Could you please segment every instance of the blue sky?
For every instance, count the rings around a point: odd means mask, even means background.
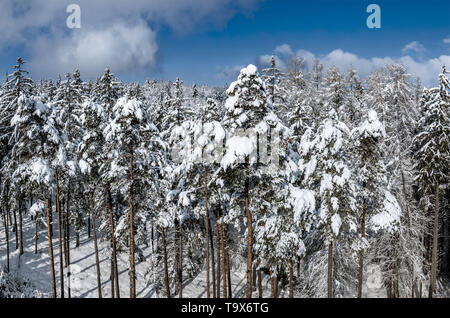
[[[3,31],[0,40],[0,69],[5,75],[19,54],[25,58],[34,78],[53,77],[81,68],[83,78],[96,78],[107,65],[124,81],[143,81],[147,78],[174,79],[178,76],[189,84],[195,81],[201,84],[222,85],[233,80],[239,68],[251,63],[262,66],[267,62],[267,57],[274,53],[279,57],[280,64],[296,54],[310,61],[314,58],[321,58],[326,66],[333,64],[345,71],[352,65],[363,77],[378,66],[399,60],[407,66],[410,73],[421,77],[426,84],[432,83],[443,63],[450,64],[450,2],[445,0],[409,1],[395,0],[379,1],[346,0],[342,1],[321,0],[309,1],[279,0],[133,0],[125,2],[116,0],[35,0],[25,6],[23,1],[2,0],[3,9],[0,15],[0,27]],[[69,3],[78,3],[81,8],[82,29],[68,29],[64,23],[68,15],[65,10]],[[367,5],[375,3],[381,7],[381,29],[370,29],[366,27]]]

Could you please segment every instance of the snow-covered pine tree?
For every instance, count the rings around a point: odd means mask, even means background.
[[[450,82],[446,75],[447,73],[444,65],[443,70],[439,77],[439,87],[425,92],[423,99],[424,104],[423,106],[424,114],[420,121],[421,126],[420,131],[414,139],[415,146],[417,150],[415,155],[417,159],[416,168],[417,172],[416,181],[419,187],[418,191],[421,198],[419,204],[426,214],[432,214],[430,210],[434,207],[433,226],[433,240],[429,295],[431,298],[436,291],[437,271],[437,262],[439,215],[440,210],[439,205],[440,200],[439,195],[448,185],[449,180],[450,152],[450,122],[448,110],[450,105]]]
[[[348,163],[348,145],[350,132],[346,125],[339,120],[335,109],[331,109],[327,117],[319,128],[317,136],[312,139],[311,132],[307,132],[302,139],[300,168],[304,171],[303,182],[307,187],[316,191],[316,197],[319,204],[318,226],[321,234],[321,238],[328,247],[328,297],[333,298],[336,292],[335,287],[342,288],[345,284],[337,278],[336,272],[347,270],[339,268],[333,268],[333,263],[337,262],[336,257],[348,257],[348,255],[342,256],[348,246],[348,236],[355,234],[357,226],[355,215],[356,211],[355,190],[355,184],[354,177]]]
[[[19,185],[19,191],[25,190],[20,185],[25,185],[28,191],[33,191],[32,195],[46,202],[46,207],[51,276],[52,280],[52,291],[53,297],[56,297],[56,286],[53,255],[53,250],[51,232],[51,209],[50,198],[54,190],[54,183],[55,177],[54,168],[60,164],[61,156],[58,155],[62,152],[60,132],[54,119],[51,115],[51,111],[48,105],[42,103],[34,98],[21,95],[18,99],[18,107],[11,121],[11,125],[14,129],[10,140],[13,145],[12,152],[14,158],[16,158],[17,165],[12,179]]]

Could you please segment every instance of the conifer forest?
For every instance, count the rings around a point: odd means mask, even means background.
[[[448,297],[450,273],[449,233],[450,89],[449,73],[444,65],[436,78],[436,87],[423,87],[419,81],[413,81],[402,64],[393,64],[380,68],[362,81],[356,71],[341,72],[335,67],[325,68],[317,59],[310,69],[303,68],[301,59],[292,60],[286,71],[281,71],[273,57],[268,68],[258,69],[253,64],[243,68],[234,82],[224,87],[186,85],[180,78],[173,81],[148,80],[142,84],[122,82],[108,67],[95,81],[85,81],[78,70],[56,80],[33,81],[24,60],[19,57],[0,87],[0,297],[116,297],[300,298],[375,297],[400,298]]]
[[[313,316],[328,310],[326,317],[353,314],[366,318],[367,314],[385,315],[394,312],[377,306],[384,303],[415,311],[432,304],[422,318],[437,312],[436,304],[448,304],[450,289],[450,0],[294,0],[0,0],[0,298],[1,318],[8,316],[7,305],[20,317],[55,314],[59,316],[104,314],[104,309],[125,311],[126,316],[143,313],[149,317],[192,314],[214,317],[237,313],[304,318],[310,304]],[[80,309],[91,302],[95,311]],[[40,307],[49,303],[49,311]]]

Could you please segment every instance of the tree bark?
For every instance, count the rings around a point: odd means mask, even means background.
[[[263,298],[262,280],[262,273],[261,269],[259,269],[257,270],[258,288],[258,296],[259,298]],[[260,260],[258,260],[257,266],[261,265],[260,264]]]
[[[224,236],[223,223],[221,223],[220,226],[221,243],[222,255],[222,267],[223,291],[223,298],[228,298],[227,287],[226,267],[226,258],[225,249]]]
[[[219,220],[221,216],[221,210],[220,203],[218,209],[218,210],[216,218],[216,231],[217,251],[217,273],[216,278],[217,276],[216,290],[217,288],[216,294],[217,298],[220,298],[221,294],[221,246],[220,244],[221,240]]]
[[[23,208],[22,200],[19,200],[18,210],[19,216],[19,237],[20,241],[19,246],[19,255],[23,255],[24,251],[23,246],[23,223],[22,206]]]
[[[35,224],[35,237],[34,244],[35,242],[34,250],[34,254],[37,254],[38,246],[38,225],[37,218],[34,220]]]
[[[112,198],[112,197],[109,185],[107,189],[108,201],[108,205],[110,221],[111,241],[112,249],[112,253],[113,271],[112,280],[115,280],[115,294],[116,298],[120,298],[120,294],[119,281],[118,273],[117,252],[116,248],[115,229],[113,213]],[[111,293],[114,294],[114,292],[112,289]]]
[[[130,298],[136,298],[135,272],[135,253],[134,230],[134,222],[133,199],[133,148],[134,147],[130,146],[130,152],[129,175],[130,186],[129,195],[129,219],[130,241]]]
[[[224,242],[225,246],[226,266],[227,282],[228,294],[228,298],[232,298],[232,294],[231,275],[231,266],[229,254],[229,249],[228,240],[227,227],[228,226],[224,225]]]
[[[170,290],[169,281],[168,268],[167,251],[167,247],[165,235],[165,231],[164,227],[161,226],[161,235],[163,246],[164,269],[164,277],[166,292],[167,298],[170,298]]]
[[[432,261],[431,278],[430,291],[430,298],[434,296],[433,295],[436,291],[436,283],[437,261],[438,240],[439,220],[439,186],[440,185],[436,184],[435,195],[435,212],[433,232],[433,238]]]
[[[289,266],[289,298],[293,298],[293,262],[291,259]]]
[[[248,230],[248,244],[247,267],[247,298],[252,298],[252,248],[253,242],[252,235],[253,237],[252,220],[252,215],[249,209],[249,181],[248,176],[245,181],[244,198],[245,202],[245,206],[247,217],[248,227],[247,232]]]
[[[328,254],[328,298],[333,298],[333,242],[331,242],[329,243]]]
[[[358,298],[362,298],[362,287],[363,277],[364,257],[364,252],[362,249],[359,253],[359,263],[358,284]],[[364,240],[365,236],[365,231],[366,213],[367,213],[365,200],[364,199],[363,206],[363,213],[361,223],[361,239]]]
[[[56,289],[55,270],[54,265],[53,248],[51,232],[51,216],[50,218],[51,211],[50,202],[50,198],[46,198],[46,213],[47,219],[48,239],[49,247],[50,269],[51,279],[52,293],[52,297],[56,299]]]
[[[70,255],[70,231],[69,216],[69,212],[70,192],[70,184],[69,182],[69,187],[67,195],[66,206],[66,211],[65,215],[66,219],[66,228],[65,232],[66,240],[66,247],[67,267],[67,276],[68,294],[68,298],[71,298],[71,276]]]
[[[13,229],[15,234],[15,250],[19,249],[19,242],[18,233],[17,216],[16,209],[14,209],[13,213],[14,221],[14,225]]]
[[[9,219],[8,221],[9,216],[8,211],[4,211],[6,212],[3,216],[4,226],[6,243],[7,261],[7,272],[11,271],[10,270],[10,259],[9,240],[9,224],[8,226]]]
[[[92,224],[93,236],[95,253],[96,265],[97,277],[98,293],[98,297],[102,299],[102,290],[101,281],[100,266],[98,249],[98,245],[97,241],[95,215],[94,200],[93,195],[94,195],[93,191],[91,191],[90,198]]]
[[[61,292],[59,297],[64,298],[64,279],[63,260],[63,256],[62,235],[61,212],[60,208],[59,189],[59,178],[58,171],[56,168],[54,178],[55,176],[56,190],[56,199],[57,221],[58,230],[59,250],[59,259],[60,281],[60,286]]]
[[[182,229],[182,225],[180,221],[178,225],[179,227],[179,237],[178,248],[179,252],[178,271],[178,283],[177,281],[178,286],[178,290],[179,298],[182,298],[183,296],[182,292],[183,288],[182,281],[183,283],[183,250],[182,246],[183,248],[182,240],[183,242],[182,235],[183,237]]]
[[[206,231],[206,284],[206,288],[207,298],[211,298],[210,289],[210,269],[209,248],[209,240],[210,224],[208,206],[208,200],[207,179],[207,169],[205,165],[204,170],[204,188],[205,194],[204,192],[205,198],[205,213],[206,221],[205,219]]]
[[[217,297],[216,286],[216,282],[215,267],[216,269],[215,262],[215,256],[214,243],[212,229],[210,224],[209,229],[209,238],[211,253],[211,270],[212,274],[213,290],[213,297],[215,298]]]

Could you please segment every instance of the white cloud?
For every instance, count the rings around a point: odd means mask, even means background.
[[[415,41],[408,43],[402,50],[402,54],[407,54],[408,52],[412,52],[422,54],[426,51],[425,47],[420,43],[416,41]]]
[[[106,66],[110,67],[113,72],[132,71],[156,65],[156,55],[158,48],[156,41],[156,35],[143,20],[139,20],[132,25],[121,21],[100,29],[81,29],[68,37],[61,35],[55,35],[50,38],[41,38],[33,44],[32,49],[35,54],[30,63],[30,68],[33,73],[55,76],[61,73],[72,72],[79,68],[83,76],[94,77],[101,75]]]
[[[443,40],[444,43],[446,44],[450,44],[450,36],[444,39]]]
[[[319,59],[326,69],[334,65],[342,72],[347,72],[352,68],[358,71],[358,74],[363,78],[367,77],[371,72],[393,63],[402,63],[410,74],[415,77],[420,77],[425,86],[435,85],[439,74],[442,70],[443,65],[450,65],[450,56],[446,55],[426,60],[417,60],[407,54],[399,58],[387,57],[379,57],[365,58],[350,52],[346,52],[341,49],[336,49],[325,55],[317,56],[312,52],[305,50],[298,50],[294,55],[305,60],[305,69],[310,70],[315,60]],[[286,66],[287,59],[281,56],[276,56],[277,65],[285,72]],[[260,66],[265,66],[269,60],[270,55],[264,55],[257,58]]]
[[[235,66],[231,66],[221,67],[219,72],[216,76],[216,78],[220,80],[235,81],[237,78],[240,72],[245,66],[243,65],[233,65]]]
[[[282,44],[284,45],[277,46],[275,50],[275,53],[280,55],[283,56],[290,56],[294,55],[294,53],[290,45],[286,44]]]
[[[155,33],[161,26],[168,26],[176,32],[190,32],[199,28],[219,28],[224,26],[226,22],[239,12],[251,13],[262,0],[137,0],[130,1],[116,0],[79,0],[75,2],[81,7],[82,29],[70,30],[66,27],[66,20],[69,15],[66,11],[67,6],[75,1],[71,0],[1,0],[0,21],[0,50],[17,46],[24,46],[31,55],[31,68],[39,72],[32,74],[38,77],[63,73],[79,68],[90,74],[109,64],[114,72],[118,72],[155,64],[155,53],[158,48]],[[151,29],[146,23],[151,23]],[[129,21],[129,25],[122,22]]]

